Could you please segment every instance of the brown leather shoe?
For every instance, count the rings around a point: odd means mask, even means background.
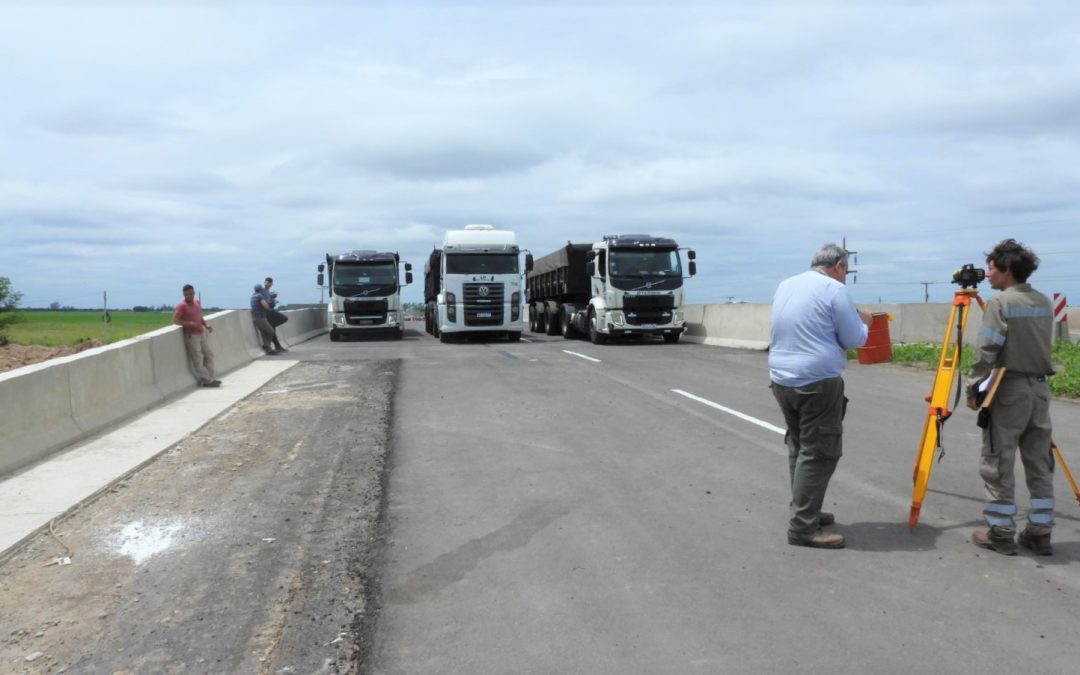
[[[1031,533],[1026,528],[1018,535],[1018,543],[1032,551],[1038,555],[1047,556],[1052,555],[1052,547],[1050,542],[1051,534],[1037,535]]]
[[[972,535],[972,542],[977,546],[994,551],[1007,556],[1014,556],[1018,554],[1017,546],[1013,538],[1012,531],[1004,531],[995,527],[993,527],[988,530],[976,530]]]
[[[826,533],[819,530],[811,535],[800,535],[789,532],[788,537],[788,543],[791,545],[827,549],[839,549],[845,547],[845,541],[843,535],[835,533]]]
[[[825,511],[821,511],[819,514],[819,526],[823,527],[831,525],[835,523],[835,517],[833,513]]]

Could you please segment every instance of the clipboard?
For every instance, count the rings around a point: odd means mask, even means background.
[[[992,369],[986,379],[980,382],[976,395],[976,401],[981,409],[989,408],[1004,376],[1006,371],[1006,367],[998,367]]]
[[[976,391],[976,401],[979,406],[977,418],[977,426],[983,429],[988,429],[990,422],[990,407],[1006,371],[1006,367],[993,368],[987,378],[980,383]]]

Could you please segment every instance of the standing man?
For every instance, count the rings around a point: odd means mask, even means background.
[[[277,293],[270,292],[274,281],[271,277],[266,277],[264,281],[264,297],[269,307],[267,315],[268,322],[273,332],[272,341],[274,348],[277,353],[286,353],[288,350],[282,346],[276,334],[276,327],[288,319],[287,317],[276,310],[277,298]]]
[[[972,540],[978,546],[1011,556],[1017,553],[1014,516],[1018,513],[1014,498],[1015,481],[1014,472],[1016,452],[1019,448],[1031,501],[1026,528],[1019,536],[1019,543],[1040,555],[1052,555],[1050,540],[1054,519],[1052,434],[1047,376],[1054,374],[1051,361],[1053,314],[1050,299],[1027,284],[1027,279],[1038,268],[1039,260],[1032,250],[1013,239],[1005,239],[987,254],[987,275],[991,288],[1001,292],[986,302],[977,352],[967,379],[967,407],[978,410],[977,395],[980,384],[994,367],[1005,367],[1005,374],[989,407],[989,422],[983,432],[980,472],[986,491],[983,515],[990,529],[973,532]]]
[[[182,327],[184,341],[191,369],[196,377],[199,386],[208,387],[219,387],[222,382],[215,377],[213,354],[208,343],[207,333],[212,333],[213,329],[202,316],[201,304],[195,297],[195,291],[193,285],[187,284],[182,289],[184,300],[177,304],[174,313],[174,324]]]
[[[263,351],[268,355],[276,354],[272,347],[272,340],[274,332],[267,319],[267,313],[271,308],[267,301],[264,286],[256,284],[250,300],[250,306],[253,322]]]
[[[847,362],[846,350],[865,344],[871,320],[870,312],[856,308],[845,286],[848,252],[834,244],[825,244],[813,257],[810,270],[782,281],[777,289],[772,306],[769,357],[771,388],[785,418],[786,426],[785,442],[788,448],[791,496],[788,544],[820,548],[843,548],[845,543],[843,535],[823,532],[820,528],[834,522],[833,514],[821,511],[829,481],[842,454],[842,422],[846,408],[842,375]]]

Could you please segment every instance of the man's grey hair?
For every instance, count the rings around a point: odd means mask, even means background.
[[[849,254],[846,250],[834,244],[830,243],[824,245],[817,251],[812,260],[810,267],[813,269],[823,269],[830,268],[841,262],[846,262]]]

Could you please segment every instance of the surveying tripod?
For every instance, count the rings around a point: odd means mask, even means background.
[[[909,527],[913,529],[918,522],[923,501],[927,491],[933,464],[933,454],[936,449],[942,448],[938,461],[944,457],[944,449],[941,443],[941,435],[944,423],[953,413],[948,404],[949,393],[955,380],[957,386],[953,409],[959,402],[963,386],[961,381],[957,381],[962,349],[963,332],[968,320],[972,300],[976,300],[980,308],[985,309],[985,303],[974,288],[962,288],[955,293],[931,393],[926,399],[930,403],[921,443],[913,469],[913,497],[909,515]],[[1051,448],[1079,504],[1080,500],[1080,490],[1057,444],[1051,438]],[[956,338],[953,342],[954,326]]]
[[[941,444],[941,434],[944,423],[953,414],[948,404],[949,392],[955,380],[957,385],[954,408],[959,402],[963,382],[956,381],[960,364],[963,334],[970,312],[971,300],[976,300],[980,308],[985,308],[985,303],[974,288],[962,288],[955,293],[931,393],[926,399],[930,405],[919,451],[916,457],[913,473],[914,491],[909,517],[909,527],[914,528],[917,523],[928,486],[933,464],[934,449],[942,448],[939,460],[945,455]],[[955,344],[953,339],[954,325],[956,330]]]

